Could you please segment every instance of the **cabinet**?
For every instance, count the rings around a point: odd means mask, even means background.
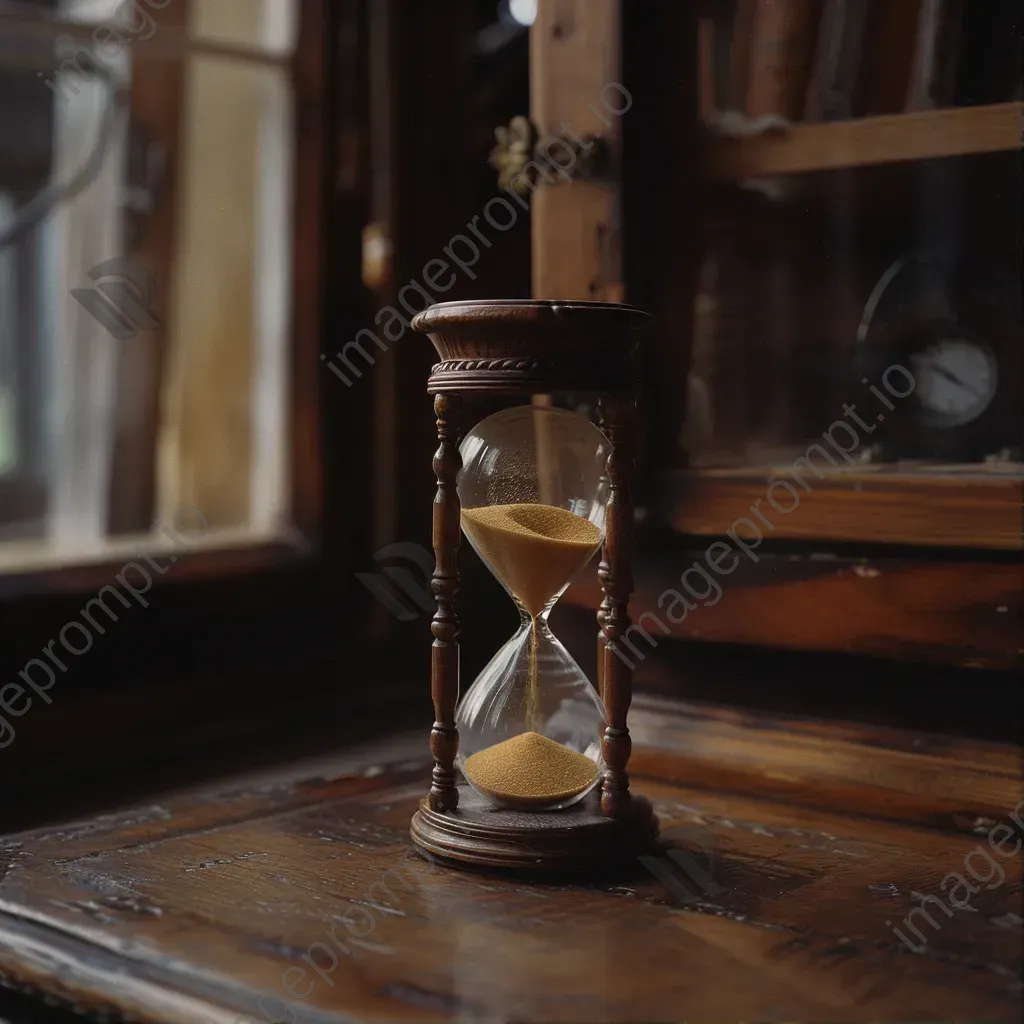
[[[1020,661],[1022,509],[1020,244],[1021,156],[1020,28],[1006,5],[813,3],[790,0],[661,5],[644,11],[614,0],[541,2],[531,44],[532,115],[541,136],[607,132],[614,144],[613,171],[602,180],[562,180],[535,190],[533,289],[541,297],[622,298],[655,312],[660,324],[647,356],[639,503],[650,571],[639,570],[634,620],[648,611],[653,632],[683,639],[892,656],[918,662],[1008,668]],[[601,97],[628,96],[629,108],[618,118],[598,103]],[[670,589],[693,607],[673,622]],[[567,598],[588,600],[582,583]]]

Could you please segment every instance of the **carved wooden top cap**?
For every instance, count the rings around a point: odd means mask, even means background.
[[[427,390],[431,393],[454,391],[480,391],[522,393],[562,390],[626,391],[634,388],[636,354],[641,339],[653,322],[648,313],[624,304],[574,300],[469,300],[435,304],[413,317],[412,326],[417,332],[428,334],[441,361],[433,367]]]

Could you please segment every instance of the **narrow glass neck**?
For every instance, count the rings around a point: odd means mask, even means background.
[[[536,616],[532,616],[516,601],[516,605],[521,617],[521,629],[529,628],[536,622],[537,629],[545,633],[549,632],[548,625],[548,618],[555,603],[555,598]]]

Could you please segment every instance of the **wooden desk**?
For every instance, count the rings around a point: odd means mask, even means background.
[[[409,848],[408,822],[429,778],[422,736],[153,802],[132,811],[0,840],[0,971],[9,983],[91,1014],[106,1012],[145,1022],[298,1021],[542,1020],[547,1021],[1020,1019],[1021,855],[993,854],[987,836],[1021,801],[1021,768],[1014,748],[889,730],[815,725],[640,699],[634,716],[636,789],[652,797],[676,854],[613,882],[546,884],[447,870],[423,861]],[[900,923],[940,884],[979,848],[1006,874],[1003,882],[979,853],[971,861],[977,876],[992,875],[958,912],[927,904],[935,928],[919,912],[912,920],[925,942]],[[912,953],[886,922],[901,929],[921,951]]]

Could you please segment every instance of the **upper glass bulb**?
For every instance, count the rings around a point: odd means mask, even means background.
[[[544,810],[566,807],[580,799],[596,784],[600,766],[600,740],[605,722],[604,708],[584,673],[546,626],[550,609],[575,576],[590,562],[603,541],[608,484],[604,469],[608,453],[608,440],[591,422],[576,414],[550,407],[524,406],[501,411],[478,424],[461,443],[463,467],[458,479],[463,531],[482,560],[511,596],[523,616],[519,630],[494,657],[459,703],[456,720],[460,733],[459,765],[472,787],[493,805]]]
[[[580,415],[551,407],[523,406],[504,410],[485,419],[466,435],[460,448],[463,464],[457,484],[462,510],[462,527],[473,547],[523,611],[534,618],[557,599],[580,569],[587,564],[603,539],[609,483],[604,474],[608,443],[602,431]]]

